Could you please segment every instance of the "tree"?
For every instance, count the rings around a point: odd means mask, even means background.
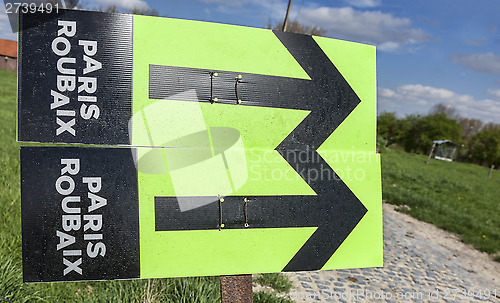
[[[468,142],[469,142],[471,137],[480,131],[483,125],[483,123],[481,120],[477,119],[463,118],[461,118],[457,121],[460,123],[464,137],[464,139]]]
[[[377,132],[382,138],[386,140],[386,147],[389,146],[395,142],[398,136],[398,129],[399,119],[397,118],[395,113],[384,112],[377,116]]]
[[[500,129],[486,129],[479,132],[472,137],[470,145],[471,152],[472,158],[480,164],[487,163],[490,167],[490,165],[494,165],[498,166],[500,163]]]
[[[398,125],[401,136],[400,142],[404,147],[407,152],[414,152],[426,154],[430,151],[434,140],[445,139],[450,140],[457,144],[462,144],[462,131],[459,123],[454,119],[452,119],[441,113],[442,114],[430,114],[425,116],[413,115],[409,115]]]
[[[96,10],[98,11],[110,13],[117,13],[119,12],[116,5],[111,5],[105,8],[101,7],[100,8]]]
[[[154,16],[159,16],[159,12],[155,9],[147,8],[133,8],[131,11],[131,13],[137,15]]]
[[[500,124],[498,124],[491,122],[486,123],[483,127],[483,130],[500,130]]]
[[[97,8],[94,8],[93,10],[102,12],[113,13],[120,13],[118,12],[131,13],[137,15],[155,16],[159,16],[159,12],[155,9],[147,8],[140,8],[136,7],[130,10],[126,10],[122,11],[118,9],[116,5],[110,5],[106,7],[99,6],[101,7]]]
[[[410,152],[417,152],[420,142],[419,133],[420,129],[419,125],[421,120],[421,115],[407,115],[403,120],[402,118],[399,124],[399,130],[400,134],[398,142],[404,147],[405,151]]]
[[[449,118],[457,120],[460,119],[460,115],[456,111],[455,107],[441,103],[433,105],[429,112],[430,115],[436,115],[440,114],[444,115]]]
[[[319,36],[323,36],[326,34],[327,30],[324,29],[319,26],[308,26],[301,24],[298,21],[294,20],[293,21],[289,21],[287,25],[287,32],[291,32],[295,33],[311,35]],[[281,31],[283,27],[283,23],[281,22],[272,27],[272,24],[268,24],[267,28],[275,30],[279,30]]]

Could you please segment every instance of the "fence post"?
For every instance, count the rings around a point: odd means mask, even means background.
[[[495,167],[495,165],[491,165],[488,176],[489,180],[490,179],[492,175],[492,173]]]
[[[432,154],[435,148],[436,143],[434,142],[432,146],[432,148],[430,152],[427,160],[426,163],[429,164]]]

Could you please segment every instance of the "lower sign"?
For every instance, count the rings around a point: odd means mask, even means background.
[[[359,266],[381,266],[381,252],[368,234],[358,235],[353,231],[358,225],[378,223],[378,210],[373,203],[362,204],[342,179],[356,187],[356,177],[368,188],[376,189],[380,181],[378,156],[372,153],[351,155],[363,166],[350,172],[339,170],[333,172],[324,159],[343,156],[302,151],[278,155],[297,166],[307,166],[307,170],[293,178],[283,169],[279,177],[276,169],[268,176],[276,180],[266,180],[264,165],[272,166],[271,155],[261,156],[256,150],[249,152],[239,147],[237,137],[228,136],[231,131],[211,129],[211,147],[208,151],[202,148],[179,152],[177,148],[89,148],[67,147],[21,147],[23,245],[23,269],[25,282],[119,279],[312,270]],[[260,183],[289,182],[291,178],[304,181],[317,193],[301,193],[301,189],[283,196],[279,188],[272,190],[252,186]],[[349,255],[353,245],[359,250],[354,261]],[[218,132],[226,135],[224,140],[217,142]],[[370,235],[379,234],[376,228]]]
[[[25,282],[138,278],[140,273],[139,252],[139,219],[137,177],[130,149],[101,149],[97,152],[91,149],[65,148],[36,148],[22,147],[21,152],[21,171],[23,259],[23,277]]]

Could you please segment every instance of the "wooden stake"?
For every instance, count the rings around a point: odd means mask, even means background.
[[[491,165],[489,172],[488,178],[490,179],[492,175],[492,173],[495,167],[495,165]]]
[[[252,274],[247,274],[243,275],[234,275],[230,276],[226,275],[220,276],[221,292],[221,303],[253,303],[252,278]]]
[[[434,142],[432,146],[432,148],[430,152],[427,160],[426,163],[429,164],[432,154],[435,148],[436,143]]]

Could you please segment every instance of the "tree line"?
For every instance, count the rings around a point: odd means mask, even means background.
[[[500,163],[500,125],[492,122],[485,123],[481,120],[461,117],[454,108],[439,103],[433,107],[427,115],[408,115],[403,118],[398,118],[395,113],[385,112],[378,115],[377,120],[378,146],[401,148],[408,152],[426,154],[430,152],[434,140],[444,139],[453,141],[457,146],[457,151],[454,159],[458,161],[498,167]]]

